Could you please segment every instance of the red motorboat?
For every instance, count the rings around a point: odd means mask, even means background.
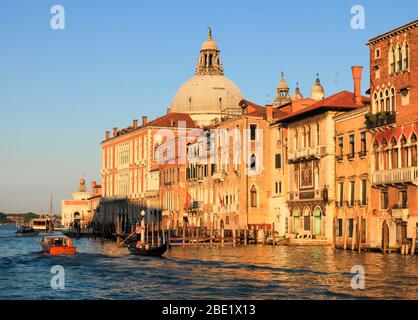
[[[76,248],[73,244],[70,238],[66,236],[47,236],[42,238],[41,243],[43,253],[53,256],[60,255],[76,255]]]

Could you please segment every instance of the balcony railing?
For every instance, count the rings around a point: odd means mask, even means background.
[[[194,210],[203,209],[203,201],[192,201],[194,202],[190,203],[190,207],[189,208],[190,210]]]
[[[223,172],[216,172],[212,175],[212,179],[216,181],[221,181],[221,182],[225,180],[225,173]]]
[[[347,155],[347,159],[350,160],[354,159],[355,157],[355,153],[353,152],[348,154]]]
[[[388,126],[393,124],[396,123],[396,113],[394,112],[379,112],[381,113],[374,114],[370,114],[366,115],[366,125],[367,129],[373,129],[384,126]]]
[[[392,218],[397,219],[401,219],[405,221],[408,219],[409,215],[409,209],[403,205],[394,205],[392,211]]]
[[[326,146],[313,146],[311,147],[302,148],[295,150],[289,150],[288,155],[288,159],[289,161],[293,161],[305,159],[312,159],[319,158],[324,155],[325,155],[326,151]]]
[[[382,171],[377,171],[373,173],[372,180],[374,185],[384,185],[391,184],[408,183],[412,183],[418,185],[418,167],[410,167],[406,168],[395,169]]]
[[[363,150],[358,153],[358,154],[360,158],[365,158],[367,155],[367,151],[365,150]]]

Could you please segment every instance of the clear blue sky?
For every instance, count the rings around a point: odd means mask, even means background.
[[[192,75],[200,46],[207,36],[207,26],[212,26],[214,37],[221,49],[226,75],[238,85],[247,99],[262,104],[274,98],[281,71],[285,72],[293,92],[295,83],[299,80],[303,94],[308,95],[318,71],[327,94],[353,87],[350,66],[365,65],[363,88],[368,89],[368,49],[365,45],[369,38],[417,19],[418,3],[410,0],[386,1],[347,1],[322,0],[288,1],[274,0],[270,1],[236,0],[223,1],[167,0],[149,1],[83,0],[0,0],[0,211],[18,212],[48,210],[50,193],[54,194],[56,212],[60,210],[60,200],[71,196],[81,175],[85,173],[87,181],[100,180],[100,144],[105,132],[115,126],[121,128],[131,124],[132,119],[147,115],[151,118],[164,114],[179,86]],[[50,8],[56,4],[64,5],[66,15],[66,30],[52,30],[50,26]],[[366,29],[354,31],[350,28],[351,7],[356,4],[364,5],[366,12]]]

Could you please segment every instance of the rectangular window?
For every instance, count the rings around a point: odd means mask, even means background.
[[[338,219],[338,236],[340,239],[343,235],[343,219]]]
[[[216,165],[217,164],[213,163],[211,165],[211,176],[213,176],[216,171]]]
[[[338,206],[341,207],[343,206],[344,188],[344,183],[339,183],[339,195]]]
[[[367,180],[362,180],[362,184],[361,197],[361,203],[363,206],[367,205]]]
[[[355,198],[355,183],[356,182],[352,181],[350,183],[350,195],[349,206],[352,207],[354,206]]]
[[[366,136],[366,132],[362,132],[361,135],[361,146],[360,157],[365,157],[367,154],[367,145]]]
[[[250,135],[251,141],[255,141],[257,137],[256,131],[257,133],[257,126],[258,125],[252,124],[250,126]]]
[[[276,154],[275,157],[275,167],[276,169],[280,169],[282,167],[281,154]]]
[[[279,194],[283,193],[282,192],[282,184],[283,183],[279,182]]]
[[[400,198],[402,209],[407,209],[408,207],[408,201],[407,192],[406,190],[402,190],[401,192],[400,190]]]
[[[379,48],[375,50],[375,59],[379,59],[380,57],[380,48]]]
[[[338,137],[338,150],[336,158],[337,161],[341,161],[343,160],[344,150],[344,138],[345,137],[342,136]]]
[[[276,182],[275,183],[275,194],[278,194],[279,192],[279,188],[278,184],[280,183]]]
[[[348,157],[349,159],[353,159],[354,158],[355,148],[355,138],[354,134],[353,134],[349,136],[349,153]]]
[[[348,237],[351,238],[353,237],[354,225],[354,219],[349,219],[349,232]]]
[[[388,192],[386,191],[381,191],[381,209],[383,210],[387,210],[388,208]]]

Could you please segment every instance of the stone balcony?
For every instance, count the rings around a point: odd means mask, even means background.
[[[215,172],[212,177],[213,180],[216,181],[223,182],[225,180],[226,174],[223,172]]]
[[[409,168],[391,169],[393,170],[378,171],[374,172],[372,176],[372,181],[373,185],[386,185],[403,184],[410,183],[418,185],[418,167],[407,167]]]
[[[288,161],[291,162],[295,162],[305,160],[314,159],[318,159],[323,156],[326,155],[326,146],[313,146],[311,147],[303,148],[295,150],[289,150],[288,153]]]
[[[402,221],[407,221],[409,217],[409,209],[405,207],[400,205],[395,205],[391,211],[392,213],[392,218],[397,219],[404,220]]]

